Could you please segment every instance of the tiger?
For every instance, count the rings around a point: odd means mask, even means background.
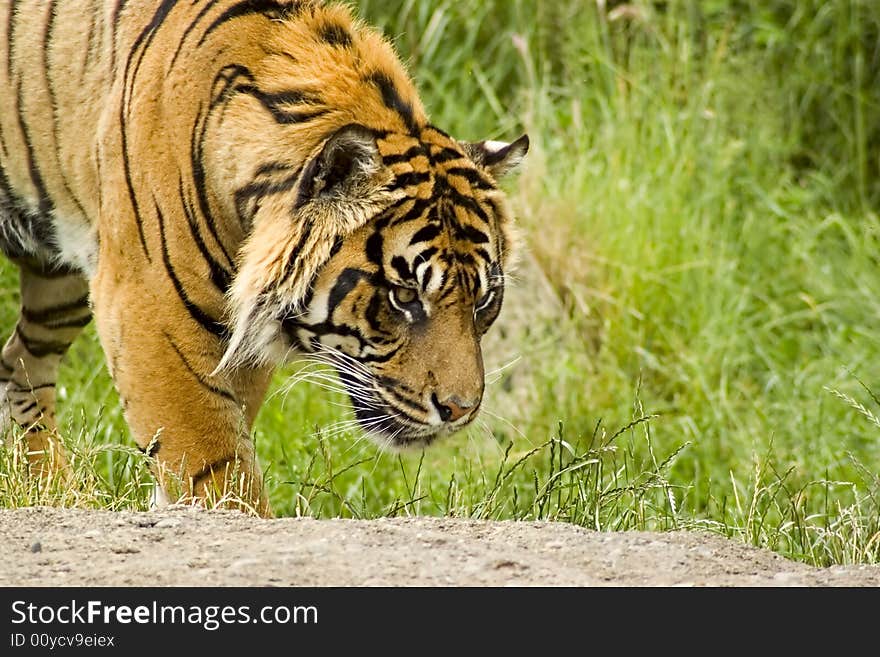
[[[152,464],[159,504],[178,498],[200,503],[231,491],[262,516],[272,514],[251,431],[274,372],[281,364],[315,353],[335,368],[361,431],[389,448],[423,447],[470,424],[478,414],[485,386],[481,338],[498,317],[517,240],[511,204],[499,181],[522,162],[530,146],[527,134],[510,142],[457,140],[430,122],[409,72],[389,40],[343,4],[313,0],[50,0],[40,3],[0,0],[0,249],[20,270],[20,315],[0,357],[3,411],[36,477],[69,468],[56,419],[56,384],[62,357],[92,318],[131,436]]]

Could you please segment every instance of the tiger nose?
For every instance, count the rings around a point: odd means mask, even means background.
[[[477,406],[479,402],[463,403],[459,398],[452,396],[441,401],[436,394],[432,394],[432,401],[440,416],[442,422],[453,422],[464,416]]]

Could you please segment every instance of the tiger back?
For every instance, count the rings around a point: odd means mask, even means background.
[[[525,136],[512,143],[459,141],[430,123],[410,77],[387,41],[341,6],[308,0],[225,0],[218,2],[59,0],[39,6],[6,0],[0,2],[0,216],[0,247],[20,268],[22,306],[19,321],[0,358],[6,408],[39,474],[65,467],[55,420],[55,383],[63,354],[92,316],[133,437],[155,461],[159,488],[168,495],[203,498],[230,493],[268,514],[268,503],[249,433],[276,364],[305,353],[334,367],[364,431],[389,447],[421,446],[467,425],[477,414],[484,390],[480,339],[499,313],[514,240],[511,213],[496,180],[520,162],[529,145]]]

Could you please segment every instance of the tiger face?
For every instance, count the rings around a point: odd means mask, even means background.
[[[365,430],[395,445],[430,442],[434,437],[463,427],[474,418],[483,394],[483,367],[479,340],[498,314],[503,294],[500,255],[489,244],[489,235],[455,235],[454,210],[445,198],[426,208],[424,219],[395,222],[395,215],[379,217],[347,240],[322,271],[304,317],[284,324],[292,339],[307,350],[329,355],[346,387],[357,417]]]
[[[495,179],[520,162],[529,145],[525,136],[512,144],[489,142],[463,144],[429,126],[419,135],[382,134],[357,126],[340,131],[307,166],[298,195],[304,198],[295,225],[349,224],[353,230],[307,247],[310,238],[302,236],[286,257],[294,279],[273,283],[273,294],[258,294],[260,311],[249,313],[248,329],[279,355],[306,351],[335,366],[363,430],[388,447],[420,446],[467,426],[476,416],[483,396],[484,372],[480,340],[498,316],[504,295],[504,275],[512,251],[511,218]],[[324,257],[305,265],[306,253],[313,256],[324,248]],[[248,260],[239,275],[247,277]],[[243,338],[241,344],[254,343],[254,338]],[[298,299],[302,281],[309,282]]]

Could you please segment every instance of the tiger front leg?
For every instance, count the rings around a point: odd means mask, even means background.
[[[270,369],[250,369],[230,375],[211,375],[220,357],[221,342],[175,305],[176,298],[158,285],[147,290],[98,274],[92,288],[96,326],[135,442],[152,460],[161,499],[173,502],[197,502],[210,508],[215,506],[252,510],[263,516],[271,514],[250,434],[250,430],[269,381]]]

